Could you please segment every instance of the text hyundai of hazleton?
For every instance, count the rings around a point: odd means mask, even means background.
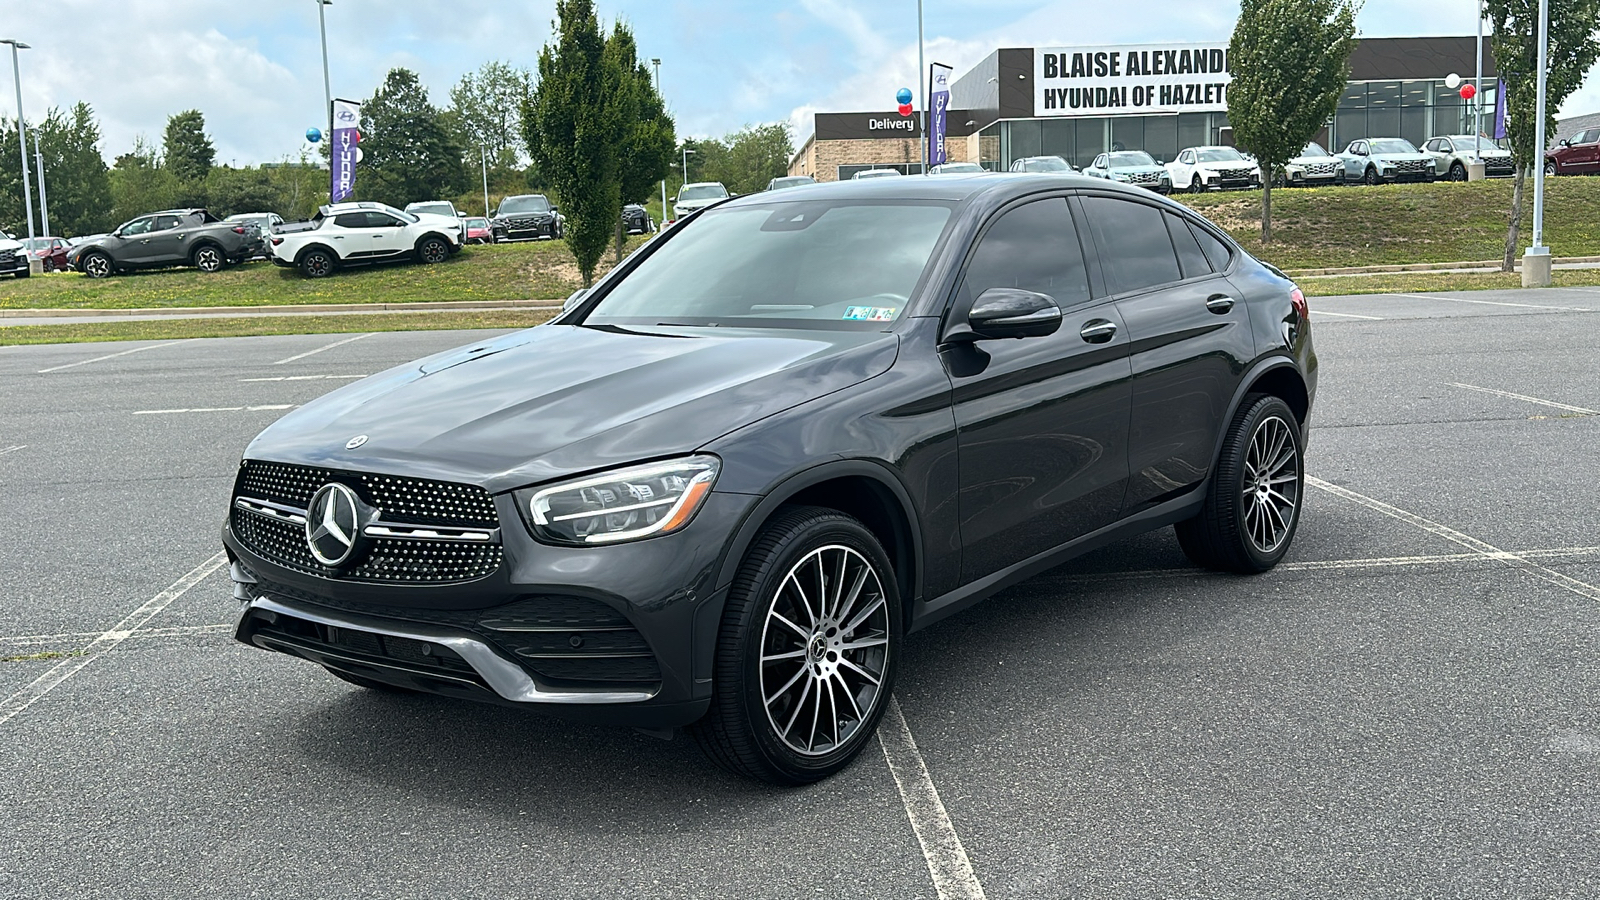
[[[1077,176],[983,175],[824,184],[738,198],[701,212],[647,244],[553,322],[395,368],[329,394],[268,427],[243,454],[225,533],[244,643],[303,657],[358,685],[493,701],[658,731],[687,725],[712,758],[735,771],[782,784],[814,781],[844,766],[868,741],[888,703],[905,635],[1092,547],[1172,523],[1188,556],[1206,567],[1249,574],[1270,568],[1286,553],[1300,516],[1303,450],[1317,373],[1305,301],[1294,285],[1193,214],[1149,192]]]

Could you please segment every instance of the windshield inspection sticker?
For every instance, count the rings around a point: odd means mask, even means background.
[[[846,309],[843,318],[847,320],[880,321],[893,321],[898,308],[870,307],[851,306]]]

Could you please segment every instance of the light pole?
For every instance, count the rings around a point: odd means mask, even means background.
[[[35,128],[35,148],[38,183],[40,193],[41,237],[48,237],[51,233],[49,222],[45,179],[43,166],[42,151],[39,130]]]
[[[333,0],[314,0],[318,5],[319,21],[325,92],[325,107],[328,125],[326,138],[329,142],[330,153],[332,149],[331,143],[334,127],[331,100],[331,82],[329,72],[329,60],[327,46],[325,18],[324,12],[326,7],[332,4]]]
[[[661,94],[660,75],[661,60],[658,58],[652,58],[651,63],[654,69],[655,81],[655,86],[658,96],[662,98],[662,102],[664,106],[664,98]],[[665,178],[663,177],[661,184],[662,218],[662,222],[666,221],[668,217],[667,206],[667,199]]]
[[[1478,7],[1476,58],[1476,70],[1474,84],[1474,138],[1475,150],[1474,159],[1477,164],[1482,164],[1481,145],[1483,93],[1482,76],[1483,42],[1483,25],[1484,15],[1483,0],[1479,0]]]
[[[1538,22],[1537,91],[1535,131],[1535,178],[1534,187],[1532,243],[1523,256],[1522,281],[1524,287],[1542,287],[1551,285],[1551,260],[1549,248],[1543,244],[1544,197],[1546,134],[1545,128],[1548,55],[1548,0],[1540,0]]]
[[[928,175],[926,87],[927,76],[924,55],[923,0],[918,0],[917,6],[918,24],[918,59],[919,63],[918,80],[918,90],[921,131],[920,145],[922,174]]]
[[[483,167],[483,192],[485,213],[485,217],[489,218],[489,198],[487,178],[486,147],[480,146],[480,151]]]
[[[19,145],[28,233],[30,241],[36,236],[33,217],[30,178],[27,163],[24,117],[20,84],[20,71],[18,57],[18,50],[30,49],[30,45],[14,39],[0,39],[0,43],[9,44],[12,48],[14,78],[16,87],[17,107],[17,122],[19,134]]]

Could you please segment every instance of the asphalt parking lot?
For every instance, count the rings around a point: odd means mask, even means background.
[[[1203,574],[1188,567],[1169,529],[1115,545],[1040,577],[909,639],[884,754],[870,753],[836,779],[804,789],[778,791],[716,771],[688,741],[578,725],[501,708],[362,692],[307,664],[233,643],[231,598],[217,540],[238,456],[250,437],[284,411],[359,376],[482,336],[455,331],[5,347],[0,354],[0,732],[0,897],[809,897],[1592,896],[1600,874],[1600,477],[1600,289],[1311,299],[1322,368],[1304,520],[1286,564],[1253,579]]]

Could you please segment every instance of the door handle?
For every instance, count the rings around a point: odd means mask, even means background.
[[[1114,336],[1117,330],[1116,324],[1108,320],[1100,319],[1094,319],[1084,324],[1080,331],[1081,338],[1086,342],[1099,344],[1109,342]]]
[[[1215,314],[1224,314],[1230,311],[1233,307],[1236,301],[1230,296],[1223,294],[1216,294],[1208,298],[1206,304],[1207,310]]]

